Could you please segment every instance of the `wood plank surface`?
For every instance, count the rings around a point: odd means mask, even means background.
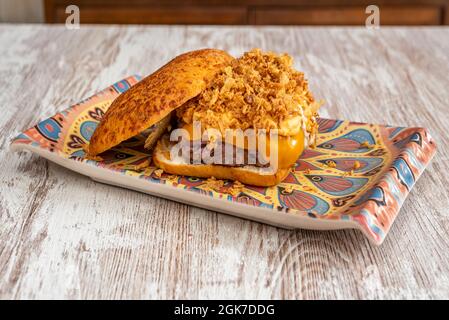
[[[82,25],[80,30],[67,30],[62,26],[0,25],[0,299],[27,298],[232,298],[342,299],[349,298],[449,298],[449,152],[447,147],[449,111],[449,28],[394,28],[382,27],[378,30],[358,28],[240,27],[143,27],[137,26],[91,27]],[[371,245],[360,232],[351,230],[326,232],[281,229],[98,183],[28,153],[13,153],[8,150],[9,141],[20,131],[130,74],[148,74],[179,53],[203,47],[223,48],[236,56],[253,47],[289,53],[295,57],[297,67],[305,72],[316,96],[327,100],[321,115],[328,117],[406,126],[428,127],[439,145],[436,156],[407,199],[387,238],[379,248]]]

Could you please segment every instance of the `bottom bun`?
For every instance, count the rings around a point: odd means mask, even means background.
[[[218,165],[204,164],[198,164],[200,165],[186,163],[182,159],[170,160],[170,149],[171,145],[167,135],[158,141],[153,153],[153,160],[156,166],[168,173],[177,175],[194,176],[194,177],[207,178],[213,177],[217,179],[237,180],[244,184],[259,186],[273,186],[281,182],[288,174],[291,169],[279,169],[275,172],[269,168],[263,168],[249,165],[242,167],[235,167]]]

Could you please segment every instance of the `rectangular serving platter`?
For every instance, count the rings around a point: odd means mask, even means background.
[[[219,190],[212,188],[206,179],[155,173],[156,168],[151,164],[151,153],[143,148],[144,138],[136,137],[101,155],[101,159],[93,160],[85,158],[84,150],[98,123],[114,99],[140,80],[140,76],[131,76],[117,83],[22,132],[11,142],[11,149],[15,151],[28,150],[69,169],[103,183],[122,187],[212,210],[285,228],[300,228],[322,230],[330,230],[351,228],[361,230],[371,242],[377,245],[382,243],[408,194],[436,151],[435,143],[427,130],[422,128],[396,127],[319,118],[319,134],[316,148],[306,150],[298,160],[286,179],[277,186],[265,188],[246,185],[238,194],[228,193],[234,183],[227,180]]]

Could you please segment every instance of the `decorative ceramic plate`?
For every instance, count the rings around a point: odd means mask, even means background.
[[[164,174],[160,175],[151,164],[150,154],[142,148],[143,139],[136,137],[101,155],[101,161],[84,159],[84,147],[88,142],[98,123],[114,98],[139,81],[139,76],[133,76],[119,82],[91,97],[41,122],[22,133],[12,141],[12,150],[28,150],[46,158],[51,161],[101,182],[136,190],[204,208],[287,228],[301,228],[325,230],[350,228],[359,229],[375,244],[380,244],[384,239],[410,190],[436,151],[435,143],[425,129],[384,126],[338,120],[320,119],[317,148],[306,150],[298,160],[295,167],[283,182],[273,188],[246,186],[237,193],[228,193],[234,182],[226,182],[219,189],[211,188],[206,179]]]

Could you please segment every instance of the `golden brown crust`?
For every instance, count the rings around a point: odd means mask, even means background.
[[[278,169],[274,174],[262,174],[240,167],[233,167],[217,165],[210,165],[204,164],[198,165],[180,164],[170,161],[169,156],[169,152],[167,148],[167,139],[163,138],[158,141],[157,145],[153,152],[153,159],[154,163],[157,167],[170,174],[191,176],[205,178],[213,177],[217,179],[223,179],[240,181],[240,183],[257,186],[273,186],[279,183],[286,178],[290,170],[291,169]]]
[[[185,53],[175,58],[155,72],[145,78],[114,100],[91,138],[89,149],[89,156],[94,156],[103,152],[136,135],[161,119],[190,99],[198,95],[209,83],[218,71],[230,64],[233,59],[229,54],[221,50],[211,49],[204,49]]]

